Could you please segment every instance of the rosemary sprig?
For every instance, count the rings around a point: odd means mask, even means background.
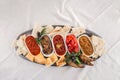
[[[37,36],[36,41],[39,45],[41,41],[41,36],[45,34],[46,32],[46,28],[43,28],[42,31],[37,33]]]
[[[46,28],[42,29],[42,31],[40,33],[41,36],[46,33]]]
[[[36,37],[36,41],[39,45],[40,44],[41,40],[37,38]]]
[[[41,32],[37,32],[37,38],[42,38],[40,37],[46,33],[46,28],[43,28]]]

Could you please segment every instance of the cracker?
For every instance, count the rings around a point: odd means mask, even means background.
[[[60,58],[56,63],[56,65],[60,67],[66,65],[65,58],[65,56],[64,56],[60,57]]]
[[[55,54],[54,52],[51,56],[46,59],[45,65],[49,67],[50,66],[54,64],[58,59],[58,58]]]
[[[49,25],[44,28],[46,28],[46,32],[47,34],[51,33],[54,29],[53,26]]]
[[[46,60],[42,54],[43,53],[39,53],[36,57],[35,55],[35,62],[36,62],[40,64],[45,64],[45,62]]]
[[[26,54],[28,55],[24,56],[29,60],[33,62],[34,60],[34,54],[33,56],[30,52]]]

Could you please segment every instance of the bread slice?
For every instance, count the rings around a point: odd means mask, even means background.
[[[58,57],[53,53],[51,56],[46,59],[45,65],[49,67],[50,66],[54,64],[58,59]]]
[[[47,58],[45,64],[47,67],[51,66],[53,63],[51,59],[49,58]]]
[[[99,37],[93,35],[91,38],[91,40],[93,44],[94,50],[95,48],[94,55],[91,55],[93,56],[91,57],[96,59],[105,53],[105,43],[103,39]]]
[[[58,58],[54,52],[49,58],[51,59],[54,64],[58,59]]]
[[[34,54],[33,56],[30,52],[26,54],[28,55],[24,56],[29,60],[33,62],[34,60]]]
[[[57,66],[60,67],[66,65],[65,58],[65,56],[62,56],[56,63]]]
[[[35,55],[35,62],[36,62],[40,64],[45,64],[45,62],[46,60],[42,54],[43,53],[39,53],[36,57]]]

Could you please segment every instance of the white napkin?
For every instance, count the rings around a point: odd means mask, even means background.
[[[119,56],[120,42],[118,42],[120,39],[120,4],[119,6],[120,2],[119,0],[49,0],[51,1],[45,0],[0,0],[0,53],[0,80],[120,80],[120,60]],[[83,26],[87,27],[87,28],[92,30],[100,35],[105,39],[106,43],[106,47],[107,51],[106,54],[96,61],[94,66],[93,67],[87,66],[83,69],[79,69],[70,67],[60,67],[62,68],[52,67],[48,68],[42,65],[30,62],[24,59],[17,55],[16,54],[15,50],[11,46],[12,43],[15,38],[21,33],[32,28],[35,23],[42,25],[49,25],[53,24],[56,25],[68,24],[76,27]]]

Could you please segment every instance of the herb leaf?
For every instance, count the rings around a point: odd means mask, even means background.
[[[37,32],[37,38],[40,39],[42,35],[44,35],[46,32],[46,28],[43,28],[41,32]]]
[[[46,33],[46,28],[42,29],[42,31],[40,33],[41,36]]]
[[[39,45],[40,44],[41,40],[37,38],[36,37],[36,41]]]
[[[67,51],[65,61],[68,63],[71,59],[70,60],[70,55]]]
[[[82,53],[81,49],[77,54],[77,56],[80,56]]]
[[[65,60],[67,63],[72,60],[69,58],[65,58]]]
[[[81,64],[81,63],[78,57],[76,57],[75,61],[76,59],[76,64]]]
[[[36,41],[39,45],[41,41],[41,36],[45,34],[46,32],[46,28],[43,28],[42,31],[37,33],[37,36]]]

